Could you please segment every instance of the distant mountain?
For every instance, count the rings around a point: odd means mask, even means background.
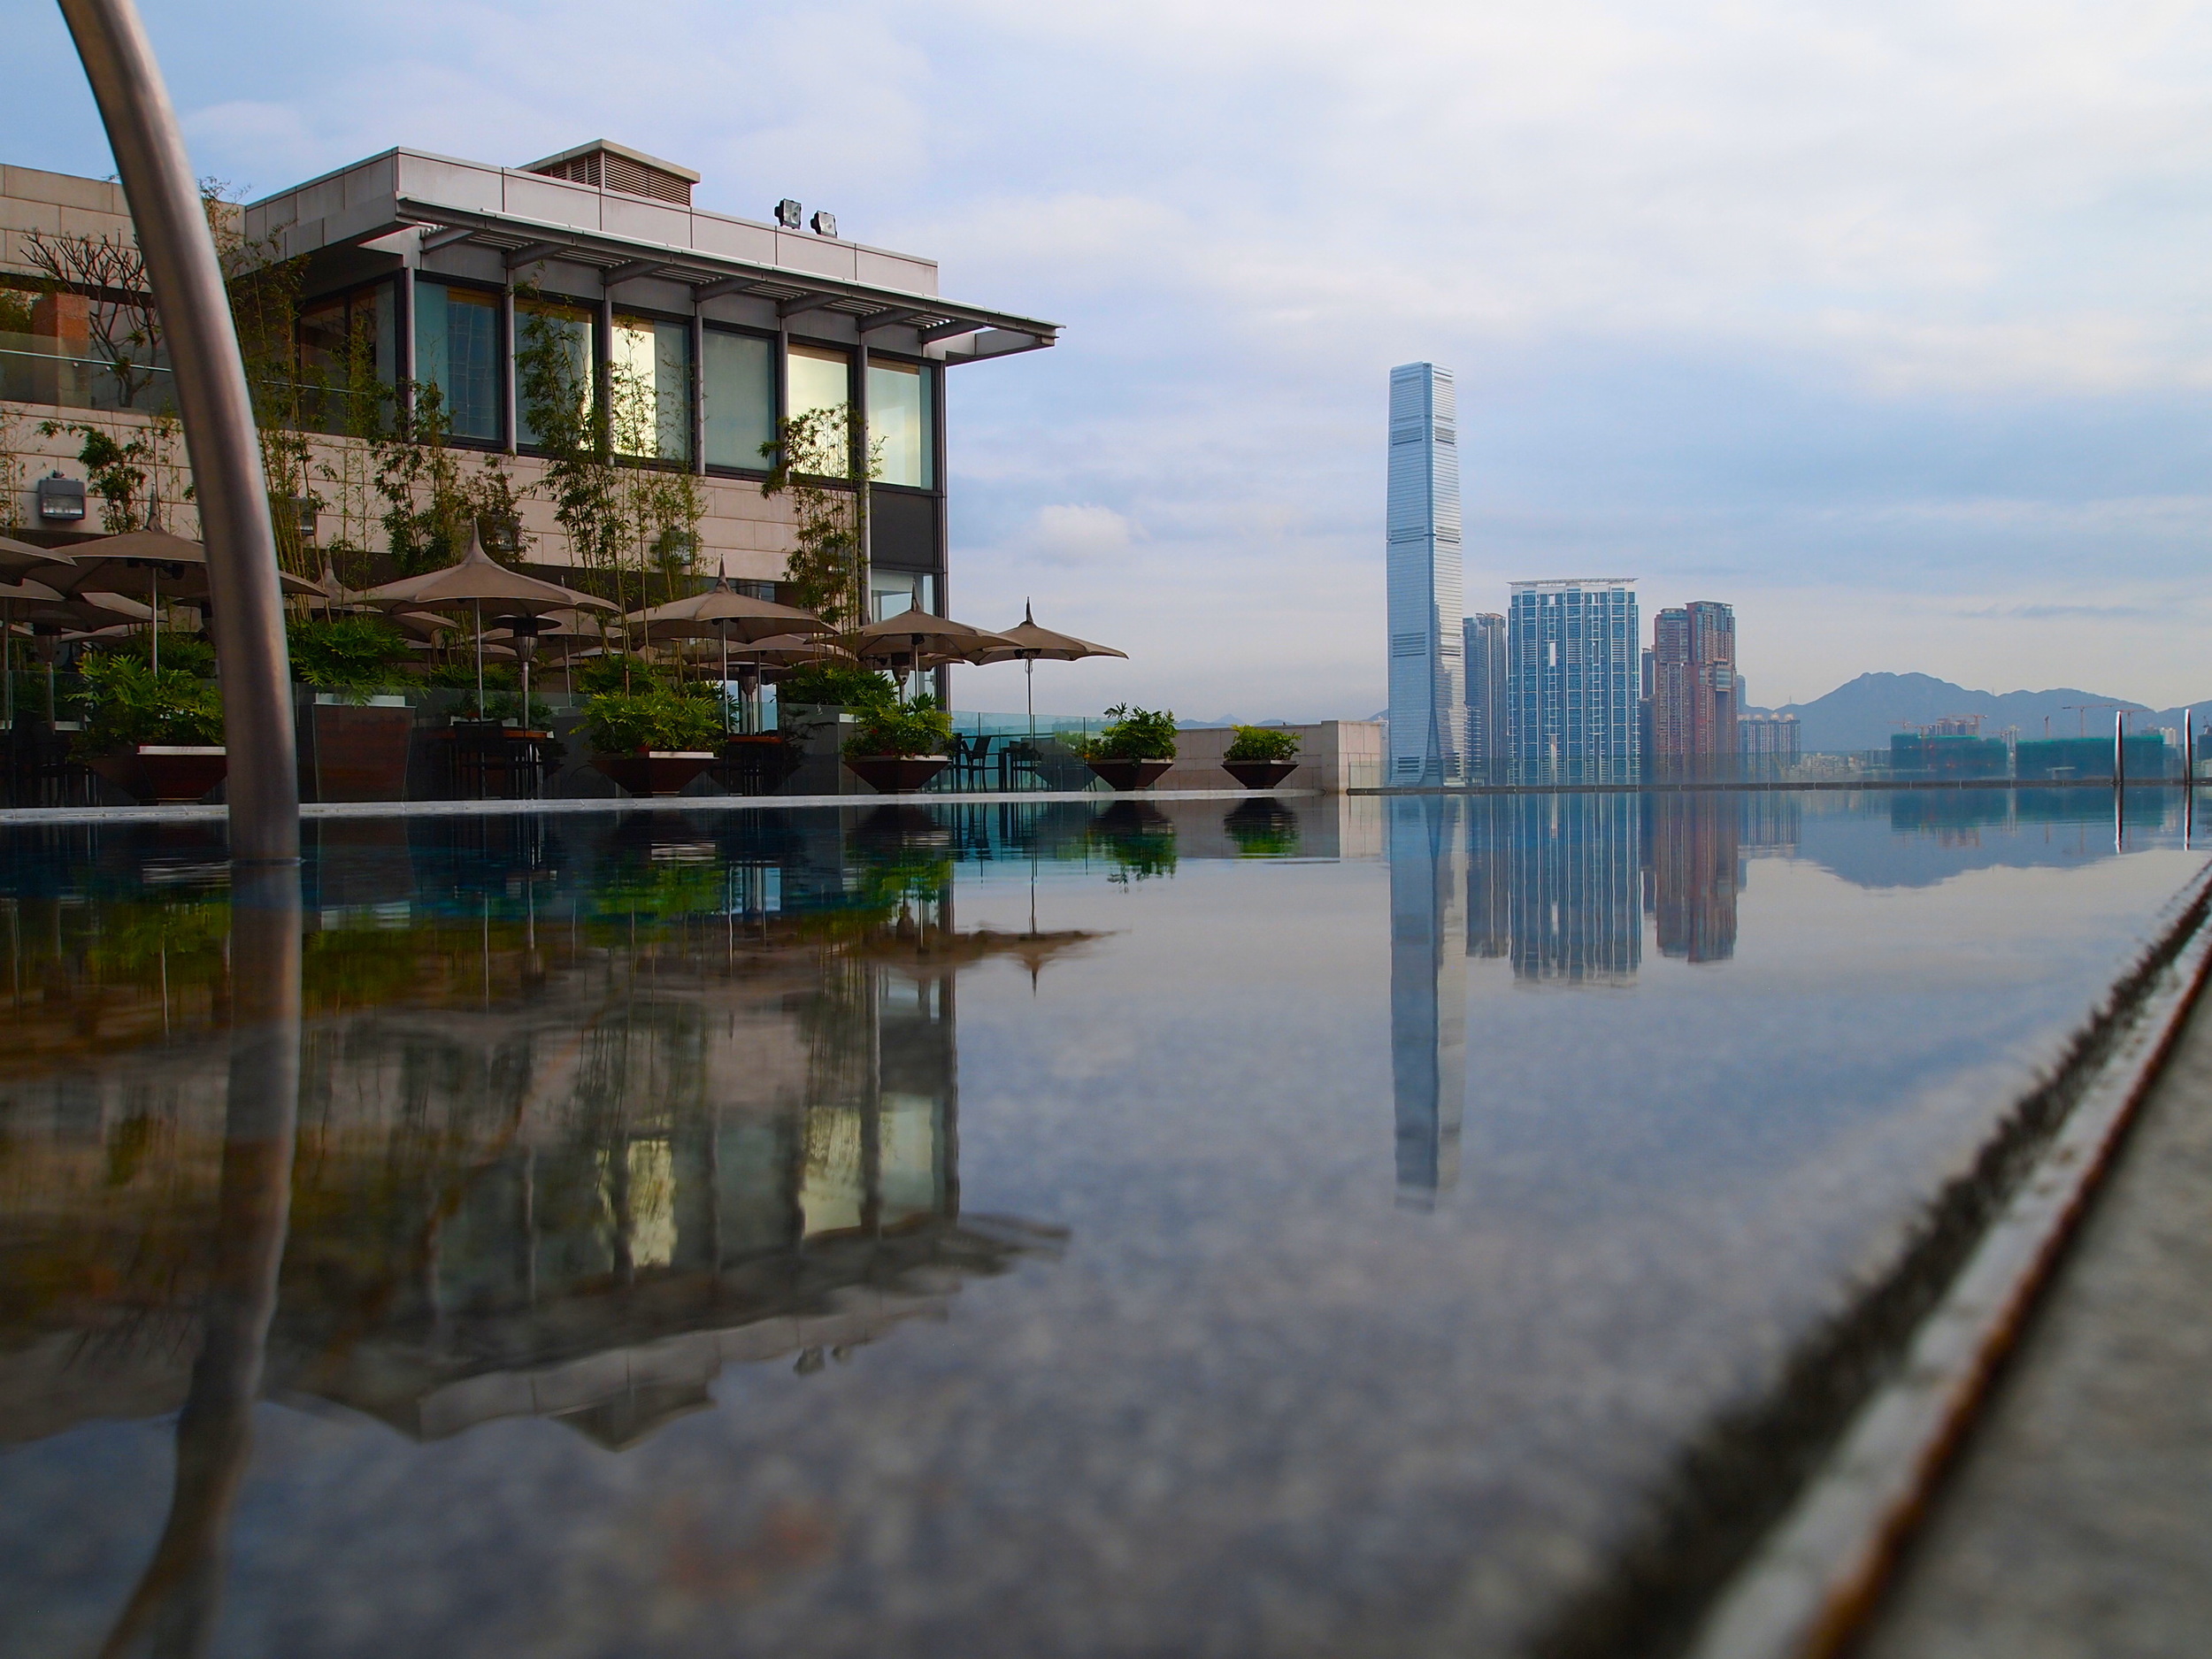
[[[2112,710],[2108,707],[2080,712],[2075,705],[2122,703],[2129,710],[2145,710],[2145,705],[2072,687],[1994,694],[1970,689],[1925,674],[1866,673],[1819,698],[1777,710],[1800,718],[1801,748],[1809,751],[1886,749],[1894,733],[1950,716],[1982,715],[1984,733],[2000,736],[2007,726],[2017,726],[2020,737],[2031,739],[2049,735],[2071,737],[2085,727],[2090,733],[2109,733]],[[2130,722],[2133,731],[2179,725],[2181,710],[2156,710]]]

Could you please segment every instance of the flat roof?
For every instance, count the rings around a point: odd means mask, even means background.
[[[648,277],[688,286],[696,303],[732,295],[771,302],[781,318],[818,309],[845,315],[863,336],[881,329],[910,330],[918,351],[950,364],[1048,348],[1057,341],[1059,324],[944,298],[936,293],[937,269],[932,259],[535,173],[396,147],[249,204],[243,211],[243,234],[280,259],[338,248],[366,249],[411,265],[436,250],[470,244],[500,256],[510,273],[552,260],[595,270],[606,287]]]
[[[1556,579],[1514,581],[1508,583],[1511,591],[1559,591],[1595,588],[1613,589],[1632,586],[1637,579],[1632,577],[1608,577],[1602,578]]]

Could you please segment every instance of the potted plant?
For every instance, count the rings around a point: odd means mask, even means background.
[[[1176,723],[1171,711],[1151,711],[1124,703],[1107,710],[1108,723],[1099,734],[1080,742],[1079,752],[1089,769],[1113,789],[1123,791],[1149,787],[1172,765],[1177,752]]]
[[[909,793],[921,789],[949,763],[952,734],[951,717],[937,706],[934,698],[926,693],[907,703],[886,700],[856,708],[856,731],[844,743],[844,763],[854,773],[880,793]]]
[[[180,668],[153,669],[149,663],[120,651],[88,654],[81,663],[82,728],[75,741],[78,751],[93,772],[142,802],[172,803],[197,801],[226,776],[227,754],[222,745],[222,702],[219,686]]]
[[[630,692],[604,692],[590,697],[581,731],[593,751],[591,764],[632,795],[674,795],[718,762],[722,717],[715,701],[653,684]]]
[[[1234,727],[1235,736],[1225,754],[1223,767],[1246,788],[1274,787],[1297,768],[1301,742],[1297,733],[1287,729],[1240,725]]]
[[[288,643],[295,677],[314,695],[302,724],[303,775],[312,781],[316,798],[327,803],[404,800],[414,715],[403,698],[387,695],[398,666],[410,654],[404,636],[380,617],[350,616],[294,621],[288,628]]]

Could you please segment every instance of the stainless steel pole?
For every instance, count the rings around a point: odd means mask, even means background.
[[[230,850],[234,862],[291,862],[299,857],[299,796],[287,646],[274,539],[257,431],[227,291],[198,188],[150,41],[131,0],[58,0],[100,108],[165,328],[202,519],[224,691]]]

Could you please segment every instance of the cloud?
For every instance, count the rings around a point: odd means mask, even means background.
[[[1096,565],[1125,561],[1139,533],[1127,518],[1110,508],[1099,505],[1066,504],[1041,507],[1031,522],[1029,539],[1033,557],[1059,565]]]

